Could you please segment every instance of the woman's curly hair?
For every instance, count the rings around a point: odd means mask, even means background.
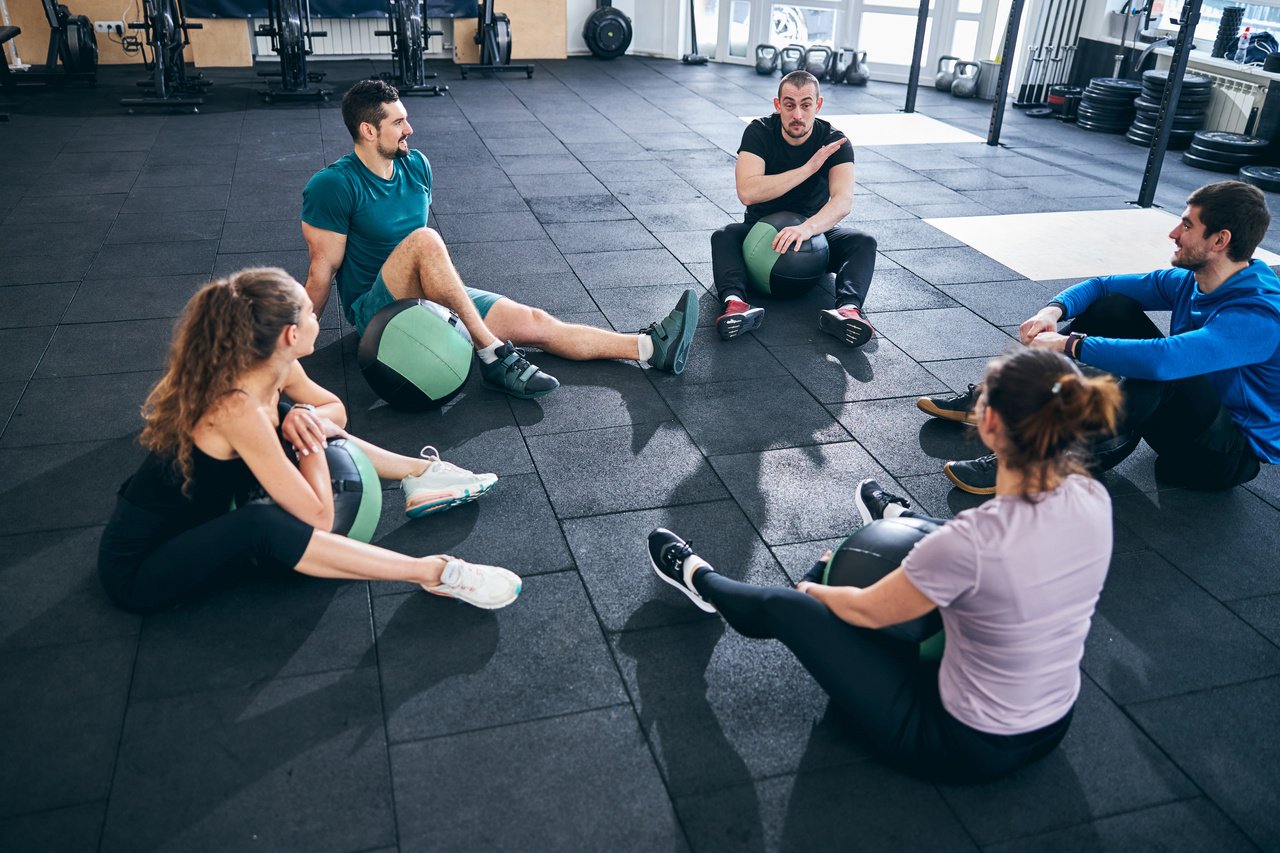
[[[170,347],[166,372],[150,393],[141,410],[145,423],[140,439],[143,446],[163,457],[170,457],[183,482],[183,494],[188,494],[192,476],[193,432],[198,422],[213,406],[235,390],[243,374],[272,357],[281,332],[301,319],[300,285],[284,270],[277,268],[250,268],[206,284],[192,297],[179,320]]]

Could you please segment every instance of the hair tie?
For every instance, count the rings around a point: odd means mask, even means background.
[[[1051,394],[1055,396],[1059,395],[1062,387],[1062,383],[1060,379],[1053,384],[1051,388]]]

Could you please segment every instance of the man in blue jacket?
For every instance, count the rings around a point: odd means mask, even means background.
[[[1201,490],[1223,490],[1255,478],[1262,462],[1280,462],[1280,280],[1268,265],[1251,257],[1271,221],[1264,194],[1256,187],[1235,180],[1202,186],[1190,195],[1180,222],[1169,235],[1175,245],[1171,268],[1146,274],[1097,277],[1069,287],[1019,327],[1022,343],[1060,352],[1083,364],[1122,377],[1126,413],[1119,435],[1097,459],[1101,471],[1118,463],[1143,439],[1157,452],[1156,476],[1165,483]],[[973,494],[993,494],[998,467],[993,456],[945,464],[945,473],[956,486]],[[962,395],[918,399],[917,405],[927,413],[952,420],[968,420],[982,389],[973,386]],[[1169,336],[1165,338],[1143,311],[1171,311]],[[1056,324],[1069,318],[1071,325],[1060,334]]]

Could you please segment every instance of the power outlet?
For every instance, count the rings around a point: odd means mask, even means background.
[[[94,28],[96,33],[113,33],[118,35],[123,34],[125,24],[121,21],[94,21]]]

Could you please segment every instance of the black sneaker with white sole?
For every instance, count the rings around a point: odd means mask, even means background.
[[[873,521],[884,518],[886,509],[891,506],[897,506],[904,510],[908,509],[912,506],[909,500],[883,489],[875,479],[865,479],[859,484],[855,498],[855,502],[863,525],[869,524]]]
[[[660,579],[684,593],[693,603],[705,612],[712,613],[716,612],[714,607],[703,599],[694,588],[692,583],[693,569],[688,567],[690,558],[695,556],[691,544],[672,532],[663,528],[657,528],[648,535],[648,552],[651,564],[655,572]]]

